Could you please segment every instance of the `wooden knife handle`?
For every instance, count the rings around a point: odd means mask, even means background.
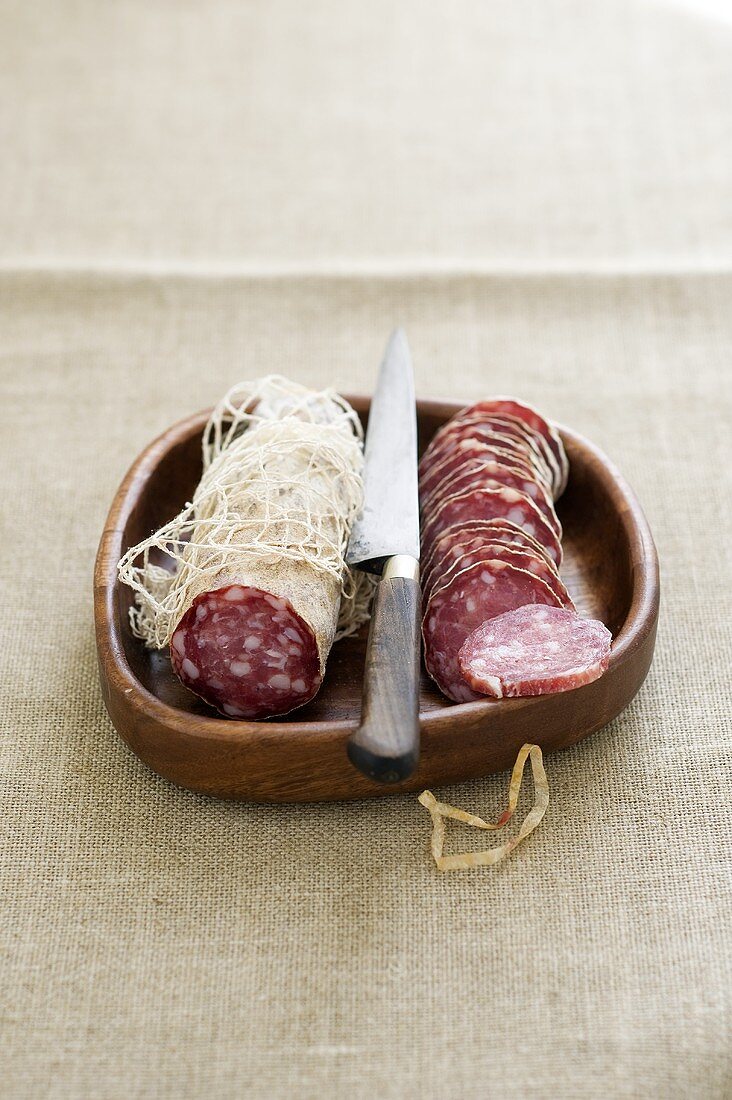
[[[410,776],[417,765],[419,753],[420,609],[419,567],[417,560],[402,554],[387,561],[374,598],[365,665],[361,724],[349,740],[347,748],[349,760],[365,775],[379,783],[396,783]]]

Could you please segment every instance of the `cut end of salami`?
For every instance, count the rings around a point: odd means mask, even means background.
[[[458,660],[462,677],[472,690],[495,698],[531,696],[571,690],[597,680],[608,667],[612,637],[610,631],[598,620],[583,619],[576,612],[563,608],[529,604],[487,620],[467,637],[460,650]]]
[[[170,649],[173,668],[181,680],[189,689],[228,717],[254,719],[284,714],[306,703],[317,693],[321,680],[318,650],[314,633],[286,599],[256,588],[234,584],[202,594],[195,599],[173,634]]]

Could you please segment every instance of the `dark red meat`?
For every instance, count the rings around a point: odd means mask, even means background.
[[[252,587],[230,585],[198,596],[181,620],[171,639],[171,659],[175,672],[187,687],[221,712],[231,717],[255,719],[284,714],[308,701],[316,694],[321,682],[318,652],[314,633],[285,599]]]
[[[479,519],[506,519],[520,527],[545,546],[555,564],[559,565],[561,561],[561,546],[556,533],[532,501],[524,494],[509,488],[495,489],[475,489],[462,494],[444,499],[438,507],[424,522],[422,534],[422,555],[427,554],[435,538],[448,527],[461,522]]]
[[[443,693],[458,703],[481,698],[463,678],[458,662],[458,654],[468,635],[485,621],[508,610],[531,603],[559,606],[559,597],[539,578],[506,562],[493,560],[480,562],[456,574],[448,584],[433,593],[426,606],[423,623],[425,663],[428,672]]]

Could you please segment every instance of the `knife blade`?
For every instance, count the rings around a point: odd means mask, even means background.
[[[370,409],[365,448],[363,509],[352,529],[346,559],[350,566],[381,574],[374,599],[365,661],[361,723],[348,742],[348,758],[361,772],[380,783],[396,783],[408,777],[416,766],[419,753],[419,624],[420,602],[419,575],[419,521],[416,406],[411,355],[403,329],[393,331],[384,355]]]
[[[370,410],[365,446],[364,485],[364,502],[361,514],[352,527],[346,558],[347,564],[374,572],[381,572],[384,560],[397,554],[406,554],[419,559],[419,526],[416,407],[412,362],[406,335],[402,329],[396,329],[391,336],[385,352]]]

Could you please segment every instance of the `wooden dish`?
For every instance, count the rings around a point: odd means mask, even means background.
[[[116,493],[100,543],[95,568],[95,626],[101,685],[106,706],[119,735],[145,763],[160,775],[187,788],[217,796],[267,802],[350,799],[442,785],[511,768],[522,743],[532,740],[548,752],[572,745],[607,724],[632,700],[647,674],[653,656],[659,604],[659,575],[656,551],[646,519],[632,491],[610,461],[590,443],[566,428],[561,431],[571,464],[570,482],[557,507],[564,529],[563,577],[580,611],[605,622],[615,636],[609,669],[599,680],[571,692],[521,699],[454,704],[447,701],[423,674],[420,701],[422,748],[419,769],[407,782],[391,787],[377,786],[355,770],[346,757],[346,740],[359,719],[366,632],[333,647],[323,688],[314,701],[284,721],[247,722],[224,719],[181,685],[172,672],[168,652],[148,651],[130,632],[128,617],[132,591],[118,582],[116,565],[124,551],[174,516],[191,496],[201,474],[201,434],[208,415],[202,412],[171,427],[140,454]],[[420,445],[423,449],[437,427],[462,407],[459,403],[419,401]],[[349,398],[366,421],[369,399]]]

